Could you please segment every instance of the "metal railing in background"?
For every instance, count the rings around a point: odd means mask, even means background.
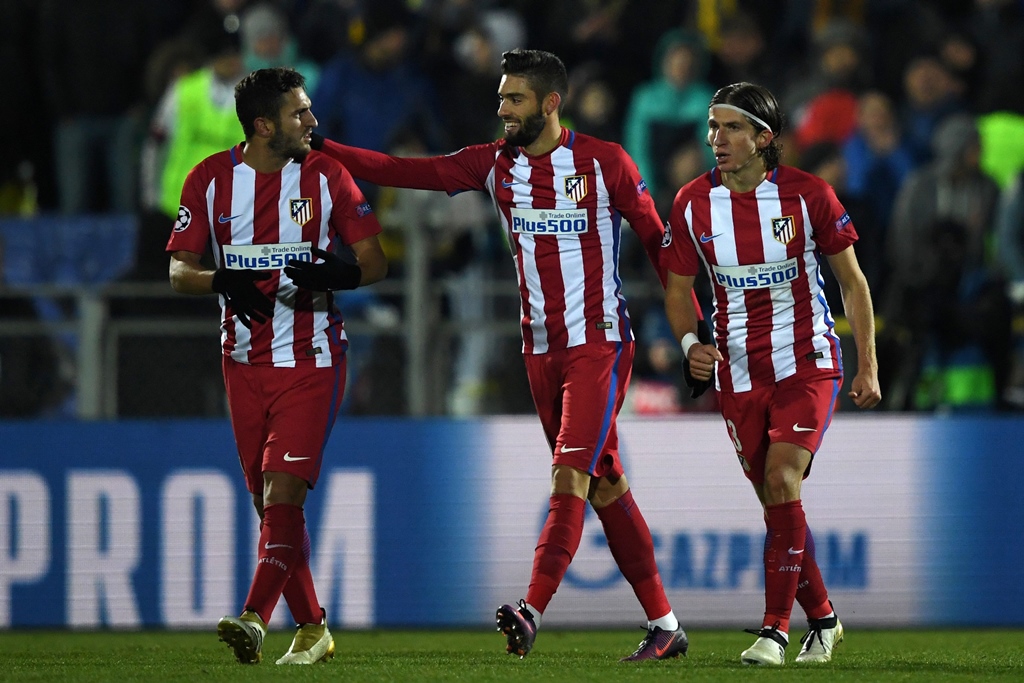
[[[167,283],[119,283],[101,285],[43,285],[30,288],[0,288],[0,307],[6,299],[29,297],[48,300],[67,313],[63,319],[29,320],[0,319],[0,337],[47,335],[62,342],[73,359],[73,416],[85,420],[113,419],[124,416],[127,408],[119,403],[124,386],[120,358],[126,339],[192,339],[216,355],[220,337],[217,308],[212,297],[189,297],[175,293]],[[414,416],[449,415],[448,401],[459,345],[472,334],[486,333],[490,350],[518,350],[521,343],[518,315],[502,315],[502,319],[456,320],[442,313],[444,298],[462,284],[444,279],[430,280],[428,269],[410,267],[403,278],[372,285],[374,294],[399,301],[397,318],[346,317],[346,329],[351,337],[362,340],[395,337],[403,351],[402,377],[392,378],[395,391],[403,391],[404,414]],[[490,278],[474,284],[475,294],[484,297],[484,308],[517,309],[518,292],[513,280]],[[156,374],[188,369],[166,367],[162,358],[155,356],[134,381],[156,393],[161,390]],[[168,315],[166,305],[184,303],[202,310]],[[361,345],[352,350],[357,362],[374,352],[375,344]],[[507,362],[522,365],[517,353]],[[131,313],[120,312],[126,302],[131,306]],[[632,290],[644,289],[640,282]],[[152,370],[152,380],[144,375]]]
[[[0,337],[29,337],[47,335],[62,341],[73,359],[74,416],[82,420],[115,419],[125,412],[119,402],[123,379],[119,370],[119,354],[126,338],[192,338],[213,349],[218,347],[220,334],[217,310],[213,297],[206,297],[206,311],[182,315],[167,315],[164,305],[194,298],[175,293],[167,282],[77,286],[69,285],[42,285],[29,288],[0,287],[0,303],[15,298],[46,299],[67,314],[62,319],[14,320],[0,319]],[[446,414],[444,398],[448,390],[450,348],[460,337],[479,332],[516,341],[519,336],[518,320],[487,322],[453,321],[442,316],[442,304],[447,282],[428,280],[428,269],[409,268],[404,279],[379,283],[371,287],[375,294],[401,300],[399,317],[385,320],[346,317],[347,334],[356,338],[398,337],[404,350],[404,378],[394,378],[396,391],[405,386],[406,413],[413,416]],[[514,284],[507,281],[489,281],[478,294],[490,297],[518,297]],[[123,315],[117,312],[123,302],[131,302],[132,314]],[[356,348],[354,354],[371,354],[372,348]],[[160,368],[161,358],[153,358],[154,369]],[[145,377],[135,380],[146,384]]]
[[[90,420],[161,415],[159,406],[140,413],[135,396],[157,396],[188,384],[179,375],[201,360],[208,375],[202,378],[218,396],[200,399],[207,407],[174,407],[175,415],[226,415],[219,375],[219,338],[218,311],[214,297],[192,297],[175,293],[167,281],[135,282],[117,279],[130,265],[135,226],[130,217],[98,217],[94,226],[88,219],[41,218],[38,225],[30,221],[2,222],[0,236],[6,239],[11,284],[0,287],[0,305],[17,298],[30,300],[42,315],[35,321],[0,315],[0,338],[46,336],[57,341],[68,371],[72,397],[62,403],[58,416]],[[364,371],[375,355],[394,354],[386,371],[378,371],[377,384],[401,396],[388,396],[389,411],[365,405],[360,414],[396,414],[416,416],[510,412],[497,405],[460,408],[452,406],[452,396],[466,376],[483,375],[491,362],[499,362],[525,378],[519,351],[521,346],[519,294],[510,258],[500,251],[466,259],[446,274],[436,274],[435,252],[454,233],[422,224],[427,212],[414,212],[402,228],[390,228],[401,241],[401,259],[393,262],[389,279],[353,293],[340,292],[340,304],[353,345],[349,373]],[[660,291],[645,280],[624,283],[634,315],[637,301],[660,299]],[[100,253],[77,256],[93,242],[56,236],[71,230],[102,237]],[[529,405],[525,382],[513,386],[503,379],[489,382],[496,394],[520,391]],[[369,314],[353,313],[358,295],[376,300]],[[117,245],[118,257],[107,263],[101,250]],[[124,360],[127,347],[135,350],[130,364]],[[172,349],[178,339],[189,351]],[[125,394],[127,385],[138,388],[137,394]],[[478,236],[486,223],[473,224]],[[163,387],[161,377],[176,379]]]

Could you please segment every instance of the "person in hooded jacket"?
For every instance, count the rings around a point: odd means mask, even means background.
[[[996,280],[989,245],[993,237],[1000,188],[980,167],[980,144],[976,120],[968,114],[953,114],[940,123],[932,138],[933,161],[910,174],[897,195],[886,241],[886,263],[890,279],[883,307],[887,340],[905,339],[905,345],[890,344],[895,355],[887,365],[894,371],[889,407],[898,409],[964,405],[982,399],[1001,397],[1010,373],[1009,311],[1004,288]],[[970,375],[949,368],[962,367],[963,350],[972,346],[981,351],[986,369]],[[930,363],[942,377],[931,397],[920,396],[922,369]],[[990,389],[979,385],[993,383]]]
[[[664,34],[659,40],[654,52],[653,63],[654,78],[639,85],[634,91],[624,121],[624,147],[636,163],[653,196],[657,196],[660,185],[666,182],[666,166],[671,153],[687,141],[696,140],[703,144],[706,133],[707,104],[715,90],[705,79],[709,66],[709,57],[703,37],[699,34],[675,28]],[[713,154],[706,148],[707,166],[714,163]]]

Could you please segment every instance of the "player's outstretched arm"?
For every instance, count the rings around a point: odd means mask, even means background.
[[[445,191],[447,189],[437,172],[432,157],[406,158],[394,156],[371,150],[341,144],[325,138],[314,131],[311,146],[342,163],[355,178],[383,186]]]

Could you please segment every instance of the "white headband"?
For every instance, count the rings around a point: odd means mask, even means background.
[[[754,121],[770,132],[774,133],[770,125],[768,124],[760,118],[741,108],[730,104],[719,103],[711,105],[711,109],[718,107],[729,109],[737,112],[745,116]]]

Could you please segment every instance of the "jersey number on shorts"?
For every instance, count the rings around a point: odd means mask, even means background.
[[[742,453],[742,445],[738,434],[738,430],[735,424],[732,420],[726,420],[726,424],[731,438],[737,452],[738,453]]]

